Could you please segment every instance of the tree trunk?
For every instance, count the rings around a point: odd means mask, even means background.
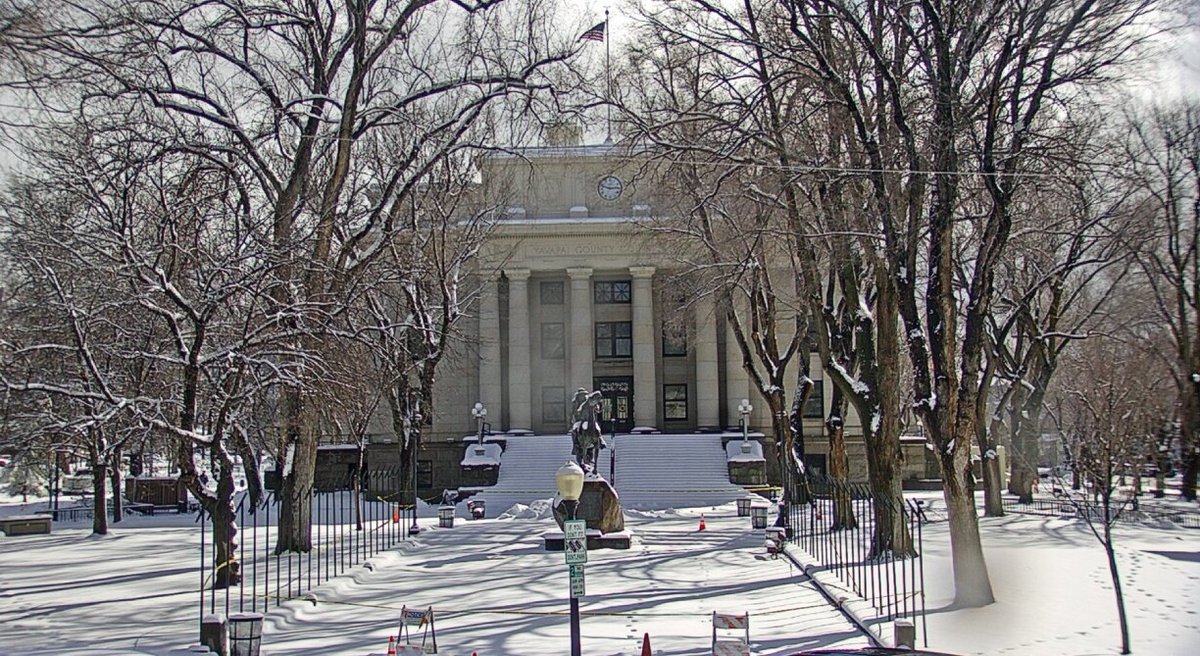
[[[1002,499],[1002,490],[1003,474],[1000,470],[997,450],[1000,421],[987,421],[988,391],[987,386],[981,386],[976,404],[976,420],[975,425],[976,443],[981,455],[981,468],[983,480],[985,515],[997,517],[1004,515]]]
[[[782,386],[776,385],[773,392],[764,396],[771,413],[772,429],[776,437],[775,442],[774,456],[777,462],[782,480],[800,480],[802,477],[792,458],[792,448],[791,427],[788,415]],[[794,491],[785,486],[782,497],[785,507],[796,501],[791,498]]]
[[[130,476],[139,477],[144,474],[144,447],[140,447],[130,456],[129,472]]]
[[[387,395],[392,421],[392,429],[399,446],[400,465],[399,469],[400,475],[398,485],[401,502],[412,501],[415,514],[418,495],[416,476],[418,451],[421,437],[421,422],[420,403],[406,380],[402,379],[390,387]]]
[[[121,463],[122,457],[122,450],[119,448],[113,450],[110,479],[113,504],[112,521],[117,524],[122,520],[124,511],[123,506],[122,477]]]
[[[236,586],[241,583],[240,564],[237,558],[236,526],[234,514],[230,503],[216,499],[207,505],[212,523],[213,548],[214,560],[213,588],[220,589]]]
[[[863,431],[867,450],[868,474],[874,501],[875,520],[872,541],[872,556],[912,557],[915,552],[905,519],[901,480],[900,421],[900,357],[901,347],[898,330],[900,322],[897,289],[886,276],[877,283],[878,297],[875,309],[875,338],[874,353],[864,353],[869,357],[873,356],[873,365],[864,357],[864,379],[874,379],[874,408],[869,403],[857,408],[864,423]],[[860,319],[859,341],[866,345],[871,343]],[[875,375],[869,373],[873,368]]]
[[[1003,476],[1000,467],[998,458],[995,454],[995,448],[993,447],[982,453],[981,468],[984,491],[984,515],[990,517],[1000,517],[1005,515],[1003,507],[1001,480]]]
[[[285,393],[285,407],[286,437],[284,445],[285,473],[282,477],[280,493],[279,529],[275,550],[276,555],[289,551],[301,553],[311,551],[312,501],[317,449],[315,431],[306,430],[304,419],[304,406],[301,389],[289,388]]]
[[[968,450],[960,447],[948,455],[939,450],[939,459],[942,466],[944,497],[951,518],[950,529],[953,575],[955,584],[955,606],[959,608],[983,606],[994,602],[994,596],[990,583],[978,528],[978,518],[973,495],[968,488],[969,465]]]
[[[1030,441],[1028,423],[1023,423],[1013,437],[1013,452],[1010,458],[1010,476],[1008,488],[1009,492],[1017,496],[1019,503],[1026,504],[1032,503],[1033,486],[1037,478],[1036,469],[1032,466]]]
[[[834,498],[834,514],[832,530],[851,530],[859,528],[853,505],[849,485],[849,467],[844,438],[844,418],[847,405],[845,398],[838,387],[834,385],[831,403],[831,413],[826,423],[829,441],[829,475],[833,482]]]
[[[1112,541],[1110,509],[1111,501],[1111,492],[1107,492],[1103,495],[1104,517],[1104,536],[1103,545],[1105,549],[1109,569],[1114,588],[1114,593],[1118,611],[1119,627],[1121,638],[1121,654],[1131,654],[1130,640],[1127,617],[1117,562],[1115,556],[1115,548]]]
[[[364,531],[363,516],[361,481],[358,469],[352,473],[352,478],[351,489],[353,496],[356,530],[359,531]]]
[[[883,437],[880,433],[864,428],[867,445],[868,475],[873,498],[873,506],[875,517],[872,539],[871,557],[878,557],[890,554],[896,557],[909,557],[916,554],[903,515],[903,505],[901,483],[898,473],[899,455],[898,442]]]
[[[1198,475],[1200,473],[1200,445],[1196,444],[1194,435],[1190,445],[1185,444],[1182,449],[1183,468],[1181,486],[1181,493],[1184,499],[1194,502],[1197,498],[1196,488]]]
[[[93,486],[93,534],[103,535],[107,534],[108,527],[107,504],[107,464],[102,462],[99,458],[94,458],[92,478]]]

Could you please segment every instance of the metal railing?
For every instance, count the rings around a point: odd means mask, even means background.
[[[1004,510],[1011,513],[1068,518],[1089,518],[1095,521],[1104,521],[1104,510],[1101,504],[1078,499],[1071,499],[1065,496],[1056,498],[1034,498],[1030,503],[1021,503],[1017,498],[1005,497],[1002,502]],[[1127,505],[1118,513],[1114,514],[1114,521],[1123,524],[1156,525],[1170,524],[1184,528],[1200,529],[1200,510],[1164,508],[1149,504],[1142,503],[1135,507]]]
[[[265,491],[265,498],[257,505],[252,504],[247,494],[241,491],[235,496],[233,514],[237,530],[230,539],[232,557],[221,563],[215,562],[213,517],[202,509],[196,519],[201,527],[199,580],[200,584],[199,616],[240,612],[266,612],[273,604],[277,607],[285,601],[305,597],[316,587],[381,552],[408,538],[415,511],[413,505],[399,502],[399,470],[376,470],[336,482],[326,479],[303,494],[311,497],[311,548],[303,552],[288,551],[275,553],[282,499],[278,491]],[[231,581],[222,581],[231,577],[226,569],[236,572]]]
[[[857,595],[873,611],[873,617],[862,617],[869,623],[889,622],[901,619],[911,620],[927,646],[923,556],[923,525],[926,521],[921,502],[900,498],[877,498],[868,485],[840,482],[827,477],[807,476],[790,498],[798,501],[789,506],[789,525],[792,543],[808,553],[814,572],[829,572],[846,589]],[[894,523],[890,532],[892,543],[881,546],[875,533],[880,511],[887,512]]]

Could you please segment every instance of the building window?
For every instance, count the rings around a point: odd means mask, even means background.
[[[662,353],[664,357],[678,357],[687,355],[687,348],[686,331],[681,328],[672,328],[665,325],[662,337]]]
[[[664,419],[668,421],[681,420],[687,420],[688,416],[687,405],[687,385],[681,384],[668,384],[663,386],[663,403]]]
[[[418,460],[416,470],[416,487],[424,489],[428,489],[432,488],[434,483],[433,472],[433,460]]]
[[[596,322],[595,327],[595,353],[597,358],[628,358],[632,356],[631,322]]]
[[[811,419],[815,418],[820,419],[824,417],[823,402],[823,380],[814,380],[814,385],[803,407],[802,414],[804,418]]]
[[[565,421],[567,417],[566,408],[565,388],[560,386],[549,386],[542,388],[542,418],[543,422],[557,423]]]
[[[543,359],[564,359],[565,355],[565,335],[563,323],[541,323],[541,353]]]
[[[540,303],[543,305],[564,305],[564,284],[560,281],[544,281],[540,283]]]
[[[631,303],[631,281],[596,281],[594,284],[594,303],[601,304]]]

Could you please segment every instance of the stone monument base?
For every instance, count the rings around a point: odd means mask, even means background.
[[[630,545],[630,533],[625,530],[623,512],[618,495],[609,482],[598,476],[589,476],[585,479],[584,486],[576,509],[575,518],[586,521],[588,549],[628,549]],[[563,547],[563,535],[561,531],[564,522],[567,518],[567,510],[563,503],[556,498],[553,507],[553,514],[560,531],[543,534],[546,551],[561,551]]]
[[[603,534],[597,531],[587,530],[587,550],[606,549],[629,549],[631,544],[631,533],[627,531]],[[543,534],[544,545],[545,551],[554,552],[561,552],[564,548],[564,537],[562,531],[553,531]]]

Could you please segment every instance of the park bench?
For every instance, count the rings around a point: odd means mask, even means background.
[[[184,514],[197,512],[200,508],[198,503],[190,501],[185,503],[167,504],[155,504],[126,502],[125,507],[125,512],[151,516],[163,513],[173,513]]]
[[[19,515],[0,518],[0,530],[9,536],[41,534],[51,534],[51,515]]]

